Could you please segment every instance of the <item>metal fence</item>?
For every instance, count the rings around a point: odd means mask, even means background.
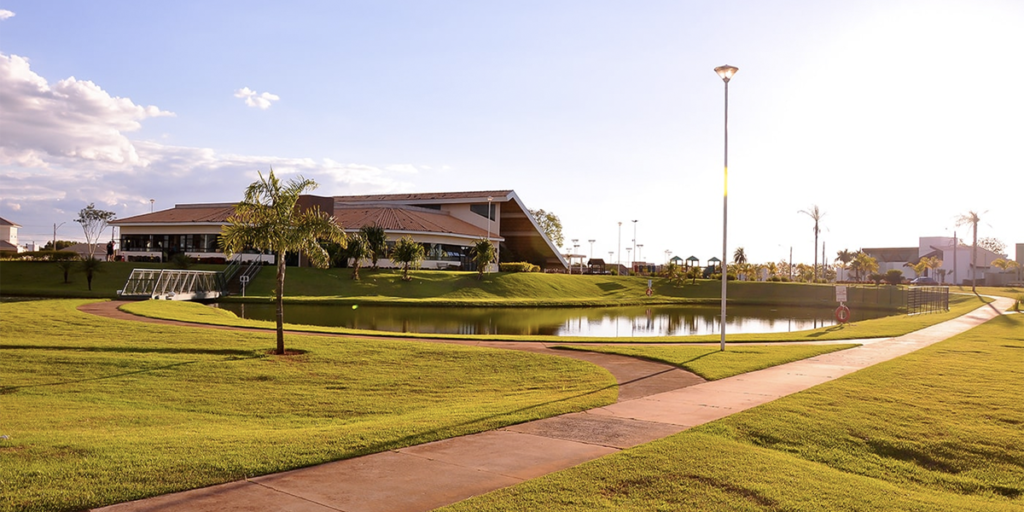
[[[145,298],[186,300],[218,297],[226,291],[226,285],[223,272],[210,271],[134,269],[123,289],[118,292],[121,297],[128,298]]]
[[[944,312],[949,310],[949,288],[944,286],[922,286],[909,288],[907,295],[907,309],[908,315],[933,313],[936,312]]]

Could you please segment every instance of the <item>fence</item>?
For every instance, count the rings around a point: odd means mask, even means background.
[[[949,288],[942,286],[923,286],[919,287],[912,287],[908,290],[907,299],[907,309],[908,315],[933,313],[934,312],[944,312],[949,310]]]

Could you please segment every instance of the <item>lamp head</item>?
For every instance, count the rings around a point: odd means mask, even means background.
[[[736,72],[738,71],[738,68],[733,66],[728,65],[724,65],[715,68],[715,72],[722,78],[724,82],[728,83]]]

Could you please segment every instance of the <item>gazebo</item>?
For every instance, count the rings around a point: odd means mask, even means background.
[[[699,259],[692,255],[686,259],[687,265],[687,267],[695,266],[699,266]]]
[[[684,261],[681,257],[677,256],[673,256],[669,261],[677,265],[682,266]]]
[[[709,266],[710,265],[715,264],[715,267],[720,266],[721,260],[716,257],[711,257],[708,261]]]

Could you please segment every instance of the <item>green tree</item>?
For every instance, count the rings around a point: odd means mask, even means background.
[[[968,213],[959,216],[956,223],[957,226],[971,225],[973,230],[972,256],[971,265],[971,276],[972,292],[976,292],[977,246],[978,248],[977,226],[980,221],[980,217],[978,213],[974,211],[969,211]]]
[[[844,270],[848,268],[848,266],[853,260],[856,256],[856,253],[845,249],[837,252],[837,256],[835,261],[839,263],[838,267]],[[843,278],[845,281],[846,277],[844,274]]]
[[[366,243],[373,270],[378,270],[378,259],[387,257],[387,239],[385,231],[382,227],[374,225],[367,225],[360,228],[360,234]]]
[[[734,252],[733,259],[734,257],[734,263],[742,265],[748,262],[747,257],[745,253],[745,249],[742,247],[737,247]]]
[[[319,239],[345,244],[345,234],[332,216],[319,210],[316,206],[306,209],[296,208],[300,195],[318,186],[314,181],[299,176],[284,185],[277,179],[272,169],[266,177],[259,173],[259,180],[247,186],[243,201],[235,205],[234,212],[229,217],[220,237],[220,247],[228,257],[247,248],[272,251],[275,255],[277,267],[276,284],[276,309],[277,339],[276,354],[284,355],[284,311],[283,298],[286,268],[285,259],[288,252],[303,252],[314,266],[322,268],[329,266],[329,255],[318,242]]]
[[[94,257],[90,257],[79,261],[79,268],[86,276],[88,288],[91,292],[91,285],[94,275],[102,271],[102,261]]]
[[[814,219],[814,225],[813,229],[815,241],[814,246],[815,248],[813,274],[812,280],[817,281],[818,251],[818,239],[820,232],[820,228],[819,224],[821,219],[824,217],[825,213],[821,211],[817,205],[812,205],[811,209],[798,211],[798,213],[803,213]]]
[[[886,272],[883,278],[885,282],[892,285],[896,285],[901,283],[903,278],[903,272],[897,269],[891,269]]]
[[[75,244],[75,242],[66,240],[56,240],[56,248],[54,248],[54,241],[51,240],[46,243],[42,249],[44,251],[51,251],[49,250],[59,251],[71,246]]]
[[[479,274],[477,279],[482,279],[485,272],[490,263],[495,259],[495,249],[493,245],[489,240],[482,239],[476,241],[472,249],[472,258],[477,267]]]
[[[347,251],[348,257],[353,260],[353,267],[352,280],[360,280],[359,271],[362,265],[363,260],[369,258],[371,254],[368,244],[366,240],[360,232],[349,237]]]
[[[397,241],[393,253],[393,260],[403,264],[403,280],[408,281],[412,280],[408,273],[410,266],[414,266],[424,259],[425,255],[425,251],[422,245],[416,242],[409,236],[405,236]]]
[[[863,252],[858,252],[856,256],[850,265],[850,269],[854,271],[857,281],[861,280],[863,275],[873,273],[877,271],[879,267],[876,259]]]
[[[81,223],[87,242],[89,258],[95,257],[96,245],[100,236],[107,226],[109,222],[115,218],[114,212],[97,209],[92,202],[87,207],[80,210],[79,216],[74,222]]]
[[[548,212],[542,209],[528,211],[541,228],[543,232],[552,243],[557,247],[561,247],[564,243],[564,237],[562,231],[562,225],[558,216],[551,212]]]
[[[78,259],[78,255],[74,253],[66,253],[56,252],[50,256],[51,260],[56,262],[57,267],[63,272],[64,284],[69,283],[69,272],[76,267],[76,260]]]

